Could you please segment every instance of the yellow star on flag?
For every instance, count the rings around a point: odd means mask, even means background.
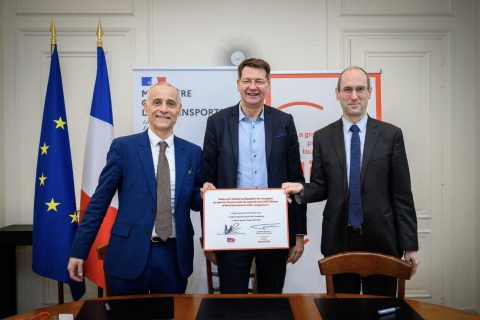
[[[46,154],[47,154],[47,149],[51,146],[47,146],[45,142],[44,142],[43,146],[40,147],[41,151],[42,151],[41,154],[41,155]]]
[[[56,203],[53,198],[52,198],[50,202],[44,203],[48,206],[47,211],[47,212],[51,210],[53,210],[57,212],[57,206],[61,203]]]
[[[42,176],[38,178],[40,181],[40,186],[44,186],[45,184],[45,180],[48,178],[45,176],[44,175],[42,172]]]
[[[79,219],[77,212],[72,213],[74,214],[69,215],[72,219],[71,223],[78,223]]]
[[[65,129],[64,126],[67,123],[63,121],[61,115],[58,120],[53,120],[56,124],[56,128],[60,128]]]

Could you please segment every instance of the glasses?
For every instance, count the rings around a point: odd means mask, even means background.
[[[263,86],[268,82],[266,81],[268,80],[259,78],[260,79],[255,79],[243,78],[245,79],[241,79],[240,82],[242,85],[249,86],[252,84],[256,85],[257,86]]]
[[[366,87],[364,86],[355,87],[355,88],[346,86],[348,87],[344,87],[339,90],[343,95],[348,96],[352,95],[354,91],[358,94],[356,95],[364,95],[368,91]]]

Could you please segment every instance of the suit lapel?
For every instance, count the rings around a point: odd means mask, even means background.
[[[333,142],[338,159],[339,159],[340,165],[345,171],[346,173],[346,161],[345,144],[343,130],[343,124],[341,119],[333,123],[333,132],[332,136]]]
[[[369,117],[367,123],[365,138],[364,148],[362,161],[361,174],[360,180],[363,185],[364,177],[365,173],[368,166],[369,159],[370,159],[374,149],[375,149],[375,145],[380,132],[379,131],[380,127],[378,121],[374,119]]]
[[[189,169],[186,167],[187,163],[187,160],[185,148],[185,144],[178,138],[174,136],[175,160],[175,189],[174,208],[176,208],[177,200],[180,197],[179,192],[182,188],[183,181],[185,174]]]
[[[140,135],[139,142],[139,146],[138,151],[140,162],[142,165],[144,174],[147,184],[148,188],[153,199],[156,203],[156,182],[155,171],[153,163],[151,147],[150,146],[150,142],[147,131],[143,131],[145,132]]]
[[[269,163],[269,159],[272,147],[273,141],[273,128],[274,120],[270,107],[265,105],[264,108],[264,121],[265,135],[266,153],[266,157],[267,163]]]
[[[231,112],[229,120],[229,125],[230,135],[236,166],[238,163],[238,132],[239,110],[239,105],[237,105],[236,108],[232,108],[232,112]]]

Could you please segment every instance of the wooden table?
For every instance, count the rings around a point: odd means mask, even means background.
[[[329,296],[325,294],[293,294],[243,295],[193,294],[195,295],[188,294],[184,295],[144,295],[121,297],[98,298],[100,299],[131,298],[149,297],[174,296],[174,307],[175,319],[188,320],[194,320],[199,308],[202,299],[206,297],[239,298],[239,297],[258,298],[289,298],[289,299],[295,319],[302,320],[302,319],[309,320],[321,319],[320,315],[314,301],[314,298],[361,298],[365,296],[346,294],[341,294],[334,296]],[[406,299],[406,302],[414,309],[425,319],[439,320],[464,319],[475,319],[480,320],[480,315],[476,315],[451,308],[424,302],[417,301]],[[43,311],[47,311],[53,316],[62,313],[70,313],[76,316],[84,301],[78,301],[60,305],[56,305],[40,309],[24,314],[11,317],[6,319],[26,319],[37,312]]]

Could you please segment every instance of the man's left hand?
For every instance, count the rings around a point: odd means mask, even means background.
[[[412,276],[416,273],[418,266],[420,263],[420,258],[418,252],[419,251],[405,251],[404,256],[404,260],[409,263],[413,265],[412,274],[411,273]]]
[[[296,245],[290,249],[287,263],[291,263],[294,264],[299,260],[303,253],[304,249],[304,242],[303,240],[304,236],[298,236],[297,234],[296,239]]]

